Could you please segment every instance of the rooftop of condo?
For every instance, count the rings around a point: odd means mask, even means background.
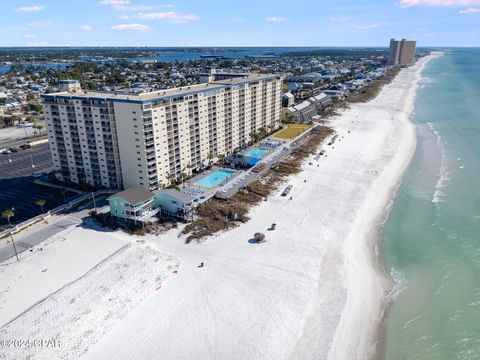
[[[72,99],[108,101],[129,102],[137,102],[139,103],[170,99],[192,94],[218,90],[240,85],[256,82],[262,80],[281,79],[281,75],[265,74],[241,74],[241,76],[237,76],[227,79],[218,80],[206,83],[156,91],[152,92],[138,93],[132,93],[109,91],[97,91],[83,90],[72,92],[67,91],[42,95],[43,99],[65,98]],[[235,76],[240,74],[231,74]]]

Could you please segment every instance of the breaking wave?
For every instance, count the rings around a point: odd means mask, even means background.
[[[391,268],[390,275],[391,278],[394,282],[394,286],[390,292],[387,297],[387,301],[390,302],[394,302],[397,297],[404,291],[408,288],[409,283],[404,273],[401,271],[397,269],[393,268]]]
[[[442,190],[446,188],[450,179],[450,173],[446,165],[447,155],[446,157],[445,149],[441,146],[441,160],[440,175],[435,187],[431,202],[433,203],[437,203],[445,201],[446,193]],[[434,127],[432,123],[427,122],[427,124],[431,130],[437,137],[437,143],[440,147],[442,138],[438,131]]]

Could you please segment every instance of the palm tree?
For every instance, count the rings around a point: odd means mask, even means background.
[[[11,225],[10,220],[10,218],[14,216],[16,214],[12,211],[14,210],[6,210],[2,212],[2,217],[7,219],[10,228]],[[17,250],[15,244],[12,233],[10,231],[10,235],[12,243],[17,261],[19,261]]]
[[[222,166],[224,166],[224,162],[225,156],[224,154],[219,154],[221,155],[218,155],[219,160],[220,158],[220,164],[221,162]]]
[[[166,176],[168,182],[168,186],[173,185],[173,181],[175,177],[176,176],[171,173],[167,173]]]
[[[37,134],[37,132],[38,126],[36,121],[34,121],[32,126],[34,135],[35,137]],[[28,122],[28,119],[27,120]]]
[[[84,172],[79,172],[78,171],[77,176],[79,183],[79,185],[85,185],[85,182],[86,176]]]
[[[268,127],[268,133],[272,133],[275,127],[275,124],[269,124]]]
[[[258,138],[259,140],[265,138],[267,135],[267,129],[266,131],[265,127],[261,127],[258,131]]]
[[[180,179],[181,179],[182,183],[184,183],[189,178],[189,175],[186,173],[183,172],[180,174]],[[185,186],[185,184],[183,184]]]
[[[63,168],[65,169],[59,170],[61,171],[62,181],[67,184],[70,183],[70,173],[69,169]]]
[[[256,132],[254,131],[253,131],[249,134],[250,136],[250,138],[254,145],[257,141],[257,138],[258,136]]]
[[[208,157],[208,165],[211,165],[212,161],[212,160],[214,156],[212,152],[209,153],[207,159]]]
[[[44,206],[46,202],[44,199],[40,199],[36,201],[36,204],[41,207],[41,211],[43,215],[43,206]]]

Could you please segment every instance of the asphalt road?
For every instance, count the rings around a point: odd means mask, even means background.
[[[54,223],[50,224],[43,228],[29,235],[17,239],[17,235],[13,235],[18,255],[19,254],[28,249],[53,236],[61,231],[66,229],[72,225],[81,223],[81,221],[75,218],[67,217]],[[0,263],[11,258],[15,256],[14,248],[11,242],[0,247]]]
[[[78,225],[82,224],[82,219],[88,217],[89,211],[93,209],[93,201],[81,206],[81,208],[63,217],[55,222],[51,222],[42,226],[39,230],[27,235],[22,235],[22,233],[13,235],[18,255],[45,240],[74,225]],[[15,254],[12,243],[10,242],[0,246],[0,263],[13,257]],[[96,204],[100,212],[108,211],[107,202],[107,196],[104,196],[96,200]]]

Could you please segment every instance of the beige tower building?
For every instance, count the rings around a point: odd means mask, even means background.
[[[182,173],[190,174],[195,170],[199,170],[219,157],[231,154],[246,146],[251,139],[251,134],[261,128],[271,130],[277,127],[280,116],[282,78],[276,75],[224,74],[212,73],[206,83],[192,86],[139,94],[87,91],[81,91],[75,84],[70,84],[69,91],[42,95],[44,111],[54,166],[59,175],[76,183],[83,183],[110,188],[127,188],[140,185],[153,190],[165,186],[173,179],[180,179]]]
[[[409,65],[413,65],[415,62],[416,45],[416,41],[411,41],[404,39],[400,41],[394,40],[396,39],[391,39],[390,43],[389,54],[387,64],[394,66],[398,65],[402,66]]]

